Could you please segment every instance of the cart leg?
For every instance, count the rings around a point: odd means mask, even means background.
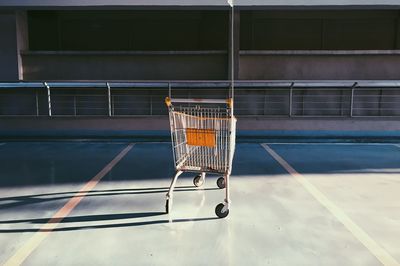
[[[176,182],[178,178],[182,173],[182,171],[177,171],[172,180],[168,191],[166,195],[166,213],[169,213],[172,207],[173,196],[173,192]]]
[[[224,201],[226,209],[229,210],[230,204],[230,199],[229,180],[230,174],[228,174],[224,176],[225,180],[225,199]]]
[[[224,218],[228,216],[229,212],[230,202],[229,180],[230,174],[226,174],[224,175],[225,187],[225,197],[224,202],[217,205],[215,209],[215,211],[216,215],[220,218]]]

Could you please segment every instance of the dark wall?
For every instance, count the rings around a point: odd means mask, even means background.
[[[321,10],[317,11],[241,11],[241,50],[381,50],[396,49],[400,47],[399,28],[399,12],[392,10],[327,11]]]
[[[28,13],[30,50],[85,51],[126,51],[130,50],[151,51],[161,51],[170,50],[174,51],[189,50],[228,50],[228,13],[224,11],[30,11]]]
[[[228,40],[228,11],[191,11],[187,10],[175,11],[144,11],[28,11],[29,37],[29,51],[25,51],[22,56],[25,80],[201,80],[226,79],[228,64],[227,60]]]
[[[17,41],[17,33],[16,16],[14,12],[0,12],[0,80],[18,80],[19,76],[18,71],[18,64]]]

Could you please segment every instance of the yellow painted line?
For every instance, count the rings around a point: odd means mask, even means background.
[[[301,184],[315,199],[336,217],[353,235],[357,239],[384,265],[396,266],[400,265],[386,250],[377,243],[361,228],[348,216],[336,205],[330,200],[319,190],[312,184],[303,176],[299,173],[292,167],[281,157],[271,148],[266,144],[260,144],[279,164]]]
[[[134,144],[130,144],[125,148],[109,163],[97,174],[80,189],[62,208],[57,211],[49,221],[45,224],[19,249],[17,251],[3,266],[10,266],[21,265],[25,260],[40,244],[58,225],[80,202],[98,183],[127,153],[131,150]]]

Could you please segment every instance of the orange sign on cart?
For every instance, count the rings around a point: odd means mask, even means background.
[[[187,128],[186,130],[187,144],[189,145],[198,146],[215,147],[216,145],[216,131],[211,129],[203,129]]]

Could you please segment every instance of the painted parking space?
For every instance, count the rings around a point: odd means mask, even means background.
[[[0,155],[2,166],[0,170],[0,190],[1,194],[0,207],[0,244],[3,248],[0,254],[0,263],[3,263],[25,244],[40,227],[29,220],[51,217],[78,191],[80,187],[92,177],[126,145],[112,145],[76,143],[9,143],[2,148]]]
[[[398,178],[400,170],[400,151],[397,145],[390,144],[374,145],[355,144],[351,145],[326,145],[322,144],[316,145],[290,144],[268,145],[304,178],[308,182],[325,196],[348,217],[375,242],[378,246],[382,248],[381,253],[387,252],[388,257],[392,257],[390,265],[398,264],[400,260],[400,249],[398,245],[400,218],[398,210],[400,206],[398,199],[398,191],[400,187],[400,179]]]
[[[192,184],[192,176],[188,174],[178,182],[173,211],[169,216],[164,214],[165,195],[173,169],[170,145],[166,143],[146,143],[137,145],[129,152],[55,229],[51,234],[25,261],[30,265],[44,264],[73,265],[78,263],[102,265],[112,264],[125,265],[170,265],[172,257],[175,265],[241,265],[245,264],[258,265],[287,265],[291,264],[314,265],[375,265],[380,262],[361,244],[325,209],[314,199],[258,144],[238,144],[231,183],[232,189],[232,211],[227,219],[215,219],[214,208],[223,198],[223,192],[215,187],[215,177],[207,177],[205,189],[195,189]],[[32,224],[39,226],[48,219],[31,219],[21,223],[19,228]]]

